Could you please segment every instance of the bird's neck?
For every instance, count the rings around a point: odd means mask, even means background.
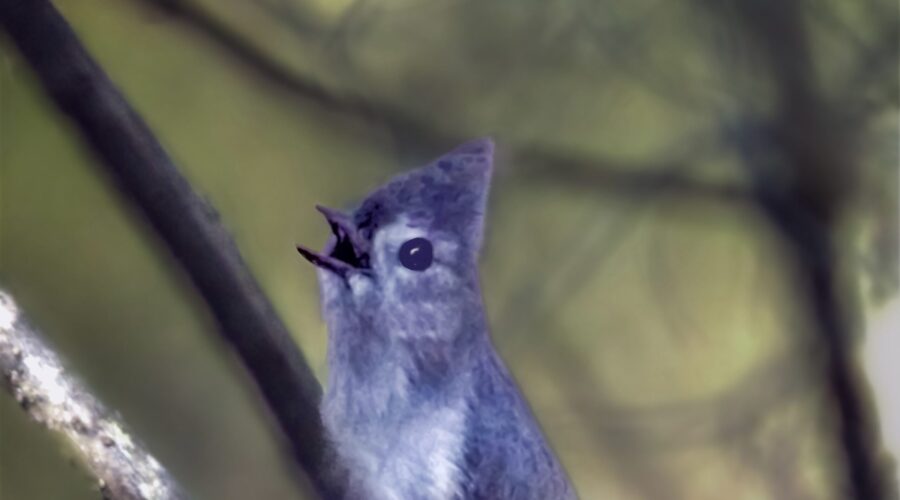
[[[469,304],[457,304],[443,310],[455,310],[453,315],[440,313],[412,316],[393,313],[389,306],[379,309],[375,317],[364,317],[338,310],[325,311],[329,329],[329,376],[326,398],[342,404],[349,411],[353,408],[365,408],[369,411],[395,411],[406,405],[420,405],[426,401],[437,404],[442,400],[451,400],[468,389],[472,361],[483,357],[478,351],[488,348],[487,330],[480,302]]]

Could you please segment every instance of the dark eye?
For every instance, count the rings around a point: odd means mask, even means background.
[[[411,270],[418,271],[423,271],[429,267],[433,260],[433,250],[431,242],[424,238],[419,237],[411,239],[403,243],[400,248],[398,253],[399,259],[403,266]]]

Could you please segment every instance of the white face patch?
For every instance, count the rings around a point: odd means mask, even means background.
[[[457,251],[459,250],[459,245],[455,242],[443,239],[436,242],[435,247],[435,253],[442,256],[448,260],[455,260]]]
[[[447,236],[429,234],[425,229],[410,226],[406,217],[378,230],[373,241],[373,266],[384,295],[381,305],[383,316],[391,334],[400,338],[424,337],[431,338],[446,337],[456,332],[461,320],[457,315],[448,315],[449,310],[436,301],[421,300],[408,303],[402,298],[422,286],[423,296],[453,293],[461,281],[449,263],[456,261],[460,245]],[[429,239],[433,246],[434,260],[431,266],[421,272],[408,269],[400,263],[397,253],[404,242],[419,237]],[[411,308],[415,308],[413,317],[407,314]]]
[[[351,274],[348,279],[349,285],[355,298],[361,298],[370,292],[373,286],[371,278],[358,274]]]
[[[432,238],[425,229],[410,226],[407,218],[401,216],[397,221],[378,230],[373,241],[374,257],[373,264],[378,274],[386,279],[385,288],[402,283],[411,283],[414,279],[418,279],[422,273],[429,274],[438,278],[438,284],[450,287],[458,285],[458,279],[448,266],[443,264],[456,261],[459,245],[450,238]],[[434,264],[424,271],[414,271],[406,268],[397,262],[397,251],[404,242],[419,237],[426,238],[432,243],[434,252]]]
[[[401,218],[399,221],[381,228],[376,232],[373,245],[372,263],[376,273],[379,277],[380,285],[384,291],[385,305],[389,308],[403,306],[395,301],[399,294],[397,289],[399,285],[411,282],[416,272],[407,269],[395,262],[396,256],[396,249],[404,242],[415,237],[424,237],[426,233],[423,229],[409,227],[405,218]],[[398,332],[401,336],[405,336],[402,332]]]
[[[427,237],[428,235],[424,229],[420,228],[410,227],[407,217],[401,217],[396,221],[389,225],[379,228],[375,235],[373,243],[375,261],[374,264],[377,269],[383,273],[394,266],[394,262],[396,250],[406,241],[418,237]],[[413,272],[399,266],[406,271]]]

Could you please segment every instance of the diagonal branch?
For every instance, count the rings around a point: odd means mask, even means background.
[[[436,120],[422,118],[392,103],[348,92],[335,91],[320,84],[312,77],[296,73],[230,28],[194,2],[183,0],[135,0],[154,8],[162,9],[220,47],[237,62],[275,86],[306,102],[311,102],[326,110],[360,118],[374,125],[384,126],[417,150],[428,155],[466,140],[460,133],[442,128]],[[712,185],[696,180],[682,172],[684,164],[675,162],[657,166],[631,165],[607,158],[600,158],[546,145],[535,146],[506,140],[505,144],[520,163],[530,165],[526,174],[542,181],[578,185],[616,196],[637,197],[662,194],[724,202],[745,201],[747,191],[738,185]]]
[[[276,86],[307,102],[311,102],[326,110],[358,117],[370,122],[386,126],[397,134],[431,150],[438,149],[455,142],[455,138],[400,108],[387,103],[374,101],[354,94],[337,92],[324,86],[312,78],[296,74],[264,51],[217,19],[196,3],[179,0],[137,0],[151,7],[158,9],[180,20],[222,48],[237,61]]]
[[[59,435],[74,449],[82,464],[96,480],[104,498],[112,500],[179,500],[187,497],[155,458],[128,434],[122,422],[103,406],[77,379],[66,373],[59,357],[45,344],[40,335],[26,320],[11,297],[0,290],[0,368],[4,389],[12,395],[31,419]]]
[[[334,486],[325,473],[326,442],[318,410],[321,389],[306,361],[245,264],[235,244],[211,208],[193,190],[145,124],[83,47],[67,23],[48,0],[0,0],[0,26],[9,36],[34,71],[50,98],[74,122],[85,141],[101,161],[99,165],[113,178],[124,197],[128,198],[150,223],[189,276],[219,324],[221,334],[234,348],[253,378],[291,446],[296,458],[320,493],[332,491]]]

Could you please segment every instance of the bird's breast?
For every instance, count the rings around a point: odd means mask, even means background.
[[[410,408],[377,416],[361,414],[351,417],[331,413],[326,399],[323,415],[327,429],[337,447],[338,455],[351,475],[351,484],[374,500],[415,498],[430,499],[445,499],[453,497],[459,492],[464,449],[464,439],[466,419],[465,405],[462,401],[437,407]]]

